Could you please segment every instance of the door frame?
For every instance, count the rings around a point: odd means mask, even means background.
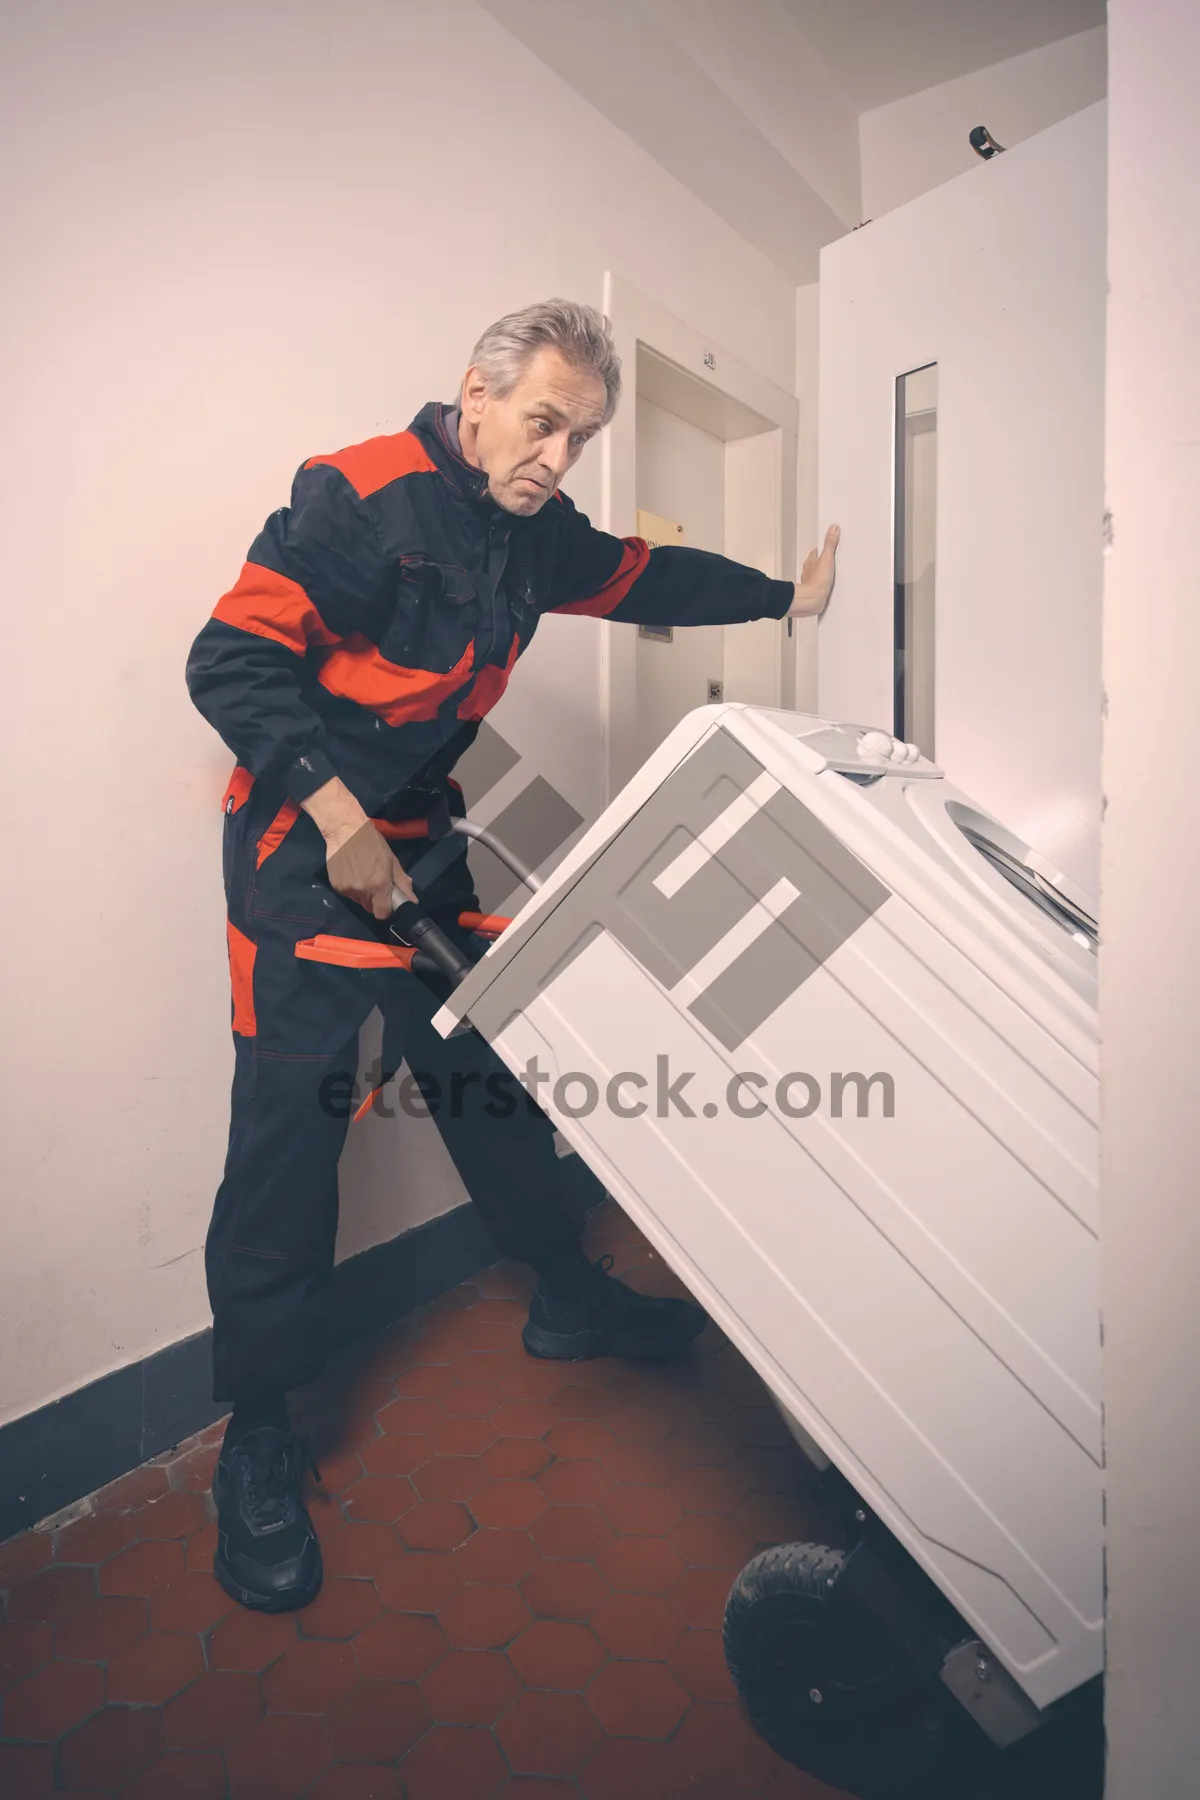
[[[796,398],[729,353],[695,327],[668,312],[619,275],[609,271],[605,274],[604,305],[626,380],[625,402],[601,437],[601,528],[623,538],[636,532],[637,456],[636,376],[639,345],[708,386],[762,416],[779,429],[781,460],[774,574],[781,579],[795,579],[799,403]],[[600,697],[602,802],[606,807],[622,784],[620,746],[630,741],[635,709],[636,634],[632,627],[600,621]]]

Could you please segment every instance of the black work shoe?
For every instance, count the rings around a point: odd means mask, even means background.
[[[563,1300],[540,1286],[534,1296],[522,1335],[528,1353],[546,1359],[581,1360],[605,1355],[634,1358],[664,1358],[684,1351],[703,1329],[707,1318],[701,1307],[688,1300],[647,1296],[632,1290],[610,1274],[613,1258],[606,1256],[593,1266],[593,1278],[581,1296]]]
[[[262,1426],[224,1444],[214,1473],[213,1492],[218,1511],[218,1542],[213,1571],[224,1591],[246,1608],[268,1612],[282,1612],[309,1605],[321,1588],[323,1571],[320,1547],[299,1493],[306,1468],[313,1466],[306,1444],[294,1434],[274,1426]]]

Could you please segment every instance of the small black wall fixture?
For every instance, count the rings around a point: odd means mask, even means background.
[[[971,146],[980,157],[987,160],[998,154],[1003,153],[1005,147],[995,141],[986,127],[981,125],[972,129],[969,135],[969,141]]]

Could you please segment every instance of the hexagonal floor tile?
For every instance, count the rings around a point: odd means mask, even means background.
[[[402,1800],[402,1791],[398,1772],[392,1768],[344,1763],[336,1763],[318,1778],[306,1796],[306,1800]]]
[[[537,1616],[587,1622],[611,1593],[595,1564],[580,1561],[544,1562],[521,1581],[520,1592],[531,1613]]]
[[[675,1468],[669,1476],[668,1485],[685,1511],[704,1513],[730,1513],[745,1494],[747,1485],[735,1469],[718,1465],[696,1465]]]
[[[48,1623],[0,1623],[0,1693],[8,1691],[48,1661],[53,1652],[53,1629]]]
[[[667,1598],[661,1595],[625,1593],[610,1595],[597,1609],[591,1621],[593,1631],[611,1656],[664,1661],[675,1649],[687,1629],[683,1620]]]
[[[7,1619],[19,1623],[52,1623],[89,1607],[97,1593],[97,1571],[89,1567],[62,1566],[45,1568],[31,1575],[10,1590],[7,1605]]]
[[[404,1757],[425,1731],[429,1723],[428,1712],[415,1685],[390,1681],[360,1680],[328,1713],[330,1741],[336,1759],[379,1764],[393,1763]]]
[[[7,1743],[0,1740],[0,1793],[16,1796],[18,1800],[41,1800],[52,1792],[55,1776],[55,1759],[53,1745]]]
[[[604,1461],[615,1446],[615,1438],[606,1423],[593,1419],[563,1419],[547,1433],[545,1442],[556,1458],[567,1459],[591,1459]]]
[[[149,1463],[133,1470],[109,1484],[94,1497],[97,1510],[119,1512],[136,1509],[151,1499],[166,1494],[170,1486],[167,1468],[158,1463]]]
[[[315,1601],[297,1614],[297,1625],[302,1636],[308,1638],[351,1639],[382,1612],[381,1600],[372,1582],[361,1579],[327,1578]]]
[[[146,1599],[126,1596],[102,1596],[60,1619],[54,1628],[56,1651],[64,1658],[91,1661],[104,1661],[115,1656],[135,1641],[149,1626],[149,1607]]]
[[[597,1561],[600,1571],[615,1591],[654,1593],[665,1593],[684,1571],[684,1563],[677,1551],[665,1537],[621,1537],[611,1544]]]
[[[725,1608],[732,1583],[731,1574],[725,1570],[688,1568],[668,1590],[671,1602],[686,1624],[699,1629],[721,1629]]]
[[[624,1535],[648,1536],[665,1534],[681,1515],[680,1502],[667,1488],[618,1483],[607,1492],[601,1502],[601,1508],[616,1531]]]
[[[6,1591],[15,1587],[46,1567],[51,1562],[52,1540],[47,1532],[27,1531],[0,1544],[0,1590]]]
[[[488,1474],[476,1457],[435,1455],[414,1473],[412,1480],[417,1492],[425,1500],[452,1501],[466,1501],[488,1481]]]
[[[671,1735],[690,1705],[689,1697],[666,1666],[658,1662],[615,1661],[608,1663],[596,1676],[587,1689],[587,1700],[608,1735],[650,1738],[664,1740]]]
[[[196,1634],[156,1631],[144,1635],[107,1663],[107,1696],[110,1701],[161,1706],[199,1677],[205,1668],[200,1639]]]
[[[17,1739],[52,1741],[80,1724],[104,1705],[105,1685],[103,1672],[94,1664],[52,1661],[14,1687],[4,1700],[3,1727],[5,1736]]]
[[[325,1720],[319,1717],[270,1715],[261,1719],[227,1754],[230,1800],[296,1800],[311,1789],[311,1783],[331,1762],[329,1738]]]
[[[360,1460],[367,1473],[382,1476],[408,1476],[428,1460],[430,1449],[428,1437],[424,1435],[388,1434],[375,1439],[363,1448]]]
[[[263,1700],[259,1676],[247,1672],[209,1671],[164,1707],[166,1741],[171,1747],[202,1749],[223,1749],[237,1741],[263,1712]]]
[[[108,1706],[63,1741],[60,1750],[60,1775],[64,1787],[105,1792],[121,1788],[134,1779],[164,1748],[163,1715],[155,1709]]]
[[[414,1365],[397,1376],[392,1385],[395,1397],[437,1397],[442,1395],[454,1384],[456,1377],[450,1365]]]
[[[186,1537],[201,1530],[206,1523],[208,1514],[207,1495],[187,1491],[178,1491],[154,1496],[132,1516],[139,1537],[145,1539],[174,1539]]]
[[[596,1419],[615,1410],[617,1403],[616,1398],[607,1388],[577,1383],[566,1383],[553,1394],[549,1403],[554,1415],[545,1428],[549,1430],[560,1419]]]
[[[502,1800],[579,1800],[580,1789],[572,1779],[558,1778],[515,1776],[502,1789]],[[630,1800],[630,1796],[623,1796],[621,1800]]]
[[[405,1544],[416,1550],[449,1550],[464,1542],[475,1529],[472,1519],[462,1503],[436,1500],[422,1500],[399,1521],[396,1528]]]
[[[516,1587],[470,1587],[451,1598],[440,1611],[439,1620],[448,1640],[457,1649],[500,1649],[507,1645],[529,1623],[529,1613]]]
[[[538,1478],[538,1485],[547,1501],[560,1505],[594,1505],[601,1501],[613,1485],[613,1476],[603,1462],[594,1458],[558,1458]]]
[[[726,1663],[721,1632],[689,1629],[673,1648],[669,1658],[669,1666],[679,1682],[691,1697],[697,1701],[715,1703],[736,1703],[737,1694]]]
[[[470,1509],[479,1526],[524,1530],[532,1524],[548,1506],[546,1495],[536,1483],[529,1481],[489,1481],[472,1497]]]
[[[436,1455],[477,1457],[497,1440],[497,1432],[490,1419],[463,1414],[447,1414],[445,1418],[429,1430],[428,1439],[430,1453]]]
[[[369,1579],[403,1553],[401,1542],[391,1525],[366,1521],[335,1524],[326,1532],[321,1533],[322,1556],[326,1575],[335,1577]]]
[[[535,1621],[509,1645],[508,1658],[526,1687],[571,1690],[582,1690],[605,1662],[606,1652],[590,1628],[575,1622],[542,1619]]]
[[[502,1403],[491,1411],[492,1423],[499,1436],[541,1438],[558,1420],[558,1414],[549,1402],[536,1399],[506,1399],[501,1392]]]
[[[448,1414],[482,1418],[492,1416],[503,1411],[506,1400],[504,1390],[494,1383],[485,1381],[461,1381],[451,1386],[443,1397],[443,1406]],[[512,1429],[497,1423],[494,1428],[498,1431]]]
[[[583,1772],[581,1786],[586,1800],[719,1800],[709,1789],[700,1794],[691,1772],[681,1763],[672,1745],[647,1739],[625,1738],[606,1738]],[[720,1796],[720,1800],[749,1800],[748,1790],[740,1788]]]
[[[542,1514],[531,1529],[533,1542],[544,1557],[557,1559],[590,1560],[598,1557],[613,1538],[613,1529],[598,1508],[583,1506],[553,1506]]]
[[[420,1683],[421,1692],[432,1718],[440,1723],[491,1726],[517,1694],[519,1683],[509,1658],[497,1651],[463,1650],[450,1652]]]
[[[492,1734],[486,1730],[435,1726],[406,1758],[403,1765],[404,1788],[409,1800],[486,1800],[498,1791],[507,1771]]]
[[[490,1477],[497,1480],[526,1480],[536,1478],[551,1460],[550,1452],[540,1439],[521,1437],[500,1437],[484,1452],[481,1460]]]
[[[370,1474],[350,1485],[342,1495],[342,1504],[347,1520],[375,1522],[391,1525],[417,1503],[418,1491],[409,1477],[394,1474],[388,1475]]]
[[[59,1564],[97,1564],[105,1562],[135,1541],[138,1534],[134,1516],[126,1513],[96,1512],[54,1533],[54,1559]]]
[[[211,1575],[185,1570],[152,1593],[150,1605],[151,1630],[169,1632],[202,1632],[210,1629],[231,1610],[234,1604]],[[160,1545],[156,1543],[145,1547],[179,1549],[178,1544]]]
[[[496,1734],[515,1774],[574,1775],[586,1762],[601,1738],[601,1727],[582,1696],[573,1693],[524,1691],[497,1726]]]
[[[423,1436],[445,1418],[446,1414],[439,1400],[427,1397],[404,1398],[396,1400],[381,1410],[377,1416],[378,1423],[384,1433]],[[363,1464],[369,1464],[371,1449],[367,1446],[362,1453]]]
[[[516,1584],[537,1565],[539,1555],[528,1532],[488,1526],[480,1528],[455,1554],[455,1560],[463,1580],[469,1584],[500,1585]]]
[[[153,1595],[182,1573],[185,1567],[182,1546],[176,1541],[142,1541],[132,1545],[103,1565],[99,1572],[99,1589],[101,1593],[141,1597]]]
[[[397,1681],[415,1681],[427,1673],[447,1652],[447,1639],[436,1619],[423,1614],[394,1612],[385,1614],[359,1634],[354,1641],[354,1652],[363,1676],[374,1679]]]
[[[121,1790],[121,1800],[163,1800],[166,1795],[172,1800],[226,1800],[228,1786],[223,1759],[213,1752],[169,1751],[142,1771],[129,1786]]]
[[[276,1713],[321,1715],[358,1681],[359,1671],[354,1652],[348,1642],[314,1639],[295,1643],[262,1677],[263,1696],[268,1710]]]
[[[441,1552],[408,1552],[379,1572],[375,1585],[385,1606],[392,1610],[404,1612],[434,1613],[462,1586],[462,1577],[453,1555]]]
[[[684,1514],[669,1529],[667,1536],[689,1567],[721,1568],[734,1573],[742,1567],[752,1554],[755,1541],[729,1516],[712,1514]]]
[[[209,1666],[214,1669],[261,1673],[298,1641],[294,1615],[269,1615],[237,1607],[213,1629],[208,1646]]]
[[[691,1705],[680,1726],[674,1745],[680,1759],[695,1777],[724,1785],[724,1792],[756,1793],[765,1782],[777,1760],[736,1706],[698,1703]]]

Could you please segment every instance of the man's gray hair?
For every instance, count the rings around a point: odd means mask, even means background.
[[[605,425],[613,418],[621,392],[621,366],[607,318],[594,307],[561,299],[552,299],[504,316],[483,334],[472,353],[471,365],[480,369],[499,398],[511,393],[533,356],[543,348],[556,349],[573,368],[594,373],[604,381],[606,392]]]

